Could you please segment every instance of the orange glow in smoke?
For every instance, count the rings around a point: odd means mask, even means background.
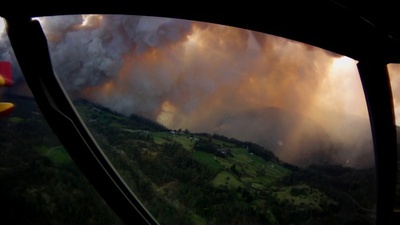
[[[259,121],[255,118],[242,116],[251,111],[263,118],[263,112],[273,109],[278,112],[290,113],[290,128],[285,137],[281,137],[274,141],[283,149],[279,152],[289,158],[293,148],[304,143],[304,134],[311,130],[312,135],[325,132],[329,133],[330,137],[355,138],[352,134],[361,131],[345,130],[346,123],[352,125],[354,120],[368,121],[367,107],[356,65],[357,61],[309,45],[271,35],[221,25],[193,22],[178,32],[171,24],[175,24],[154,19],[141,24],[143,29],[133,38],[127,27],[113,30],[124,33],[117,42],[123,44],[122,65],[116,73],[102,77],[102,83],[96,87],[84,88],[84,96],[109,106],[118,106],[118,110],[125,114],[137,113],[159,122],[172,129],[185,128],[195,132],[217,132],[228,127],[232,130],[237,130],[228,119],[239,117],[248,120],[240,124],[269,127],[268,121]],[[101,25],[105,18],[95,15],[84,16],[79,28],[90,31]],[[241,131],[234,131],[230,134],[245,135]],[[253,135],[260,135],[256,132],[246,132]],[[101,39],[102,43],[107,43],[108,39]],[[364,136],[371,135],[366,131]]]

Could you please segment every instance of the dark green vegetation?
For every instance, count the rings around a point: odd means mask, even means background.
[[[17,105],[10,117],[0,119],[0,190],[1,224],[49,225],[74,224],[122,224],[119,219],[91,186],[71,160],[69,156],[50,129],[39,111],[37,106],[32,98],[18,97],[7,97]]]
[[[317,165],[306,168],[301,168],[282,162],[270,151],[261,146],[216,134],[192,133],[187,130],[172,131],[153,121],[134,115],[127,117],[105,108],[83,100],[76,102],[77,109],[104,151],[126,182],[143,203],[161,224],[352,224],[374,224],[375,190],[375,170],[357,170],[336,165]],[[92,189],[50,131],[31,98],[14,97],[11,101],[15,102],[17,106],[14,113],[9,117],[1,120],[0,147],[0,175],[2,206],[3,216],[13,224],[120,224],[114,215]]]

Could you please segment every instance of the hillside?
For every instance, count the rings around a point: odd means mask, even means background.
[[[315,120],[295,112],[275,107],[264,107],[257,109],[243,109],[236,111],[227,113],[214,119],[213,123],[217,125],[213,132],[266,146],[277,156],[285,161],[298,166],[305,167],[314,164],[318,164],[325,161],[335,164],[343,164],[347,161],[348,166],[359,168],[368,168],[374,166],[372,136],[370,132],[370,127],[369,120],[352,115],[341,114],[328,111],[320,114],[324,115],[324,119]],[[321,120],[326,123],[321,125]]]
[[[40,224],[50,224],[54,225],[69,224],[90,224],[94,225],[123,224],[91,186],[75,165],[47,124],[41,114],[33,98],[14,96],[3,96],[3,99],[9,100],[15,104],[15,109],[9,117],[0,119],[0,200],[0,209],[2,217],[2,225],[17,224],[35,225]]]
[[[374,224],[375,185],[370,178],[375,176],[374,170],[358,170],[335,165],[321,165],[302,168],[283,162],[265,147],[251,142],[216,134],[194,133],[187,130],[171,130],[155,122],[140,116],[134,115],[127,117],[85,100],[76,101],[76,107],[92,133],[117,170],[137,196],[161,224],[344,224]],[[19,220],[21,224],[29,224],[28,221],[43,220],[43,215],[47,213],[54,216],[46,218],[54,224],[62,224],[65,218],[75,218],[77,224],[112,224],[114,217],[101,200],[97,199],[90,186],[75,167],[65,150],[58,142],[44,121],[33,100],[25,97],[9,96],[16,105],[14,113],[9,117],[1,121],[0,136],[1,159],[0,182],[7,184],[1,188],[1,197],[6,198],[12,207],[6,208],[7,204],[2,203],[8,219]],[[86,202],[79,205],[83,214],[75,215],[76,211],[64,209],[66,202]],[[22,210],[30,210],[32,218],[18,218],[13,211],[18,212]],[[101,222],[95,216],[102,211]],[[97,207],[87,207],[88,203]]]

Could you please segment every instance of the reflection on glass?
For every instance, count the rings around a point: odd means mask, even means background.
[[[393,99],[395,118],[396,129],[397,135],[397,180],[396,193],[395,208],[396,210],[400,210],[400,145],[399,147],[400,141],[400,102],[399,104],[400,98],[400,94],[399,90],[400,86],[400,64],[390,64],[388,65],[388,69],[390,80],[391,87],[392,89]]]
[[[44,119],[31,93],[26,85],[4,29],[4,21],[0,17],[0,61],[12,62],[14,83],[12,87],[0,89],[0,100],[15,103],[15,109],[9,116],[0,118],[0,175],[1,223],[6,224],[109,224],[123,224],[120,220],[97,193],[81,173],[51,130]]]
[[[106,154],[130,187],[152,214],[163,224],[344,224],[375,224],[375,176],[372,140],[366,104],[354,60],[311,46],[267,34],[220,25],[167,18],[110,15],[67,16],[39,18],[48,39],[54,69],[84,120]]]

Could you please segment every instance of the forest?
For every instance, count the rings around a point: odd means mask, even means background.
[[[193,133],[186,129],[172,130],[156,122],[139,115],[125,116],[86,100],[74,101],[77,110],[102,149],[127,184],[153,216],[162,224],[196,224],[200,225],[213,224],[217,225],[230,224],[324,224],[328,225],[347,224],[375,224],[375,169],[356,169],[337,165],[325,164],[300,167],[283,162],[269,149],[253,143],[231,138],[220,134]],[[6,96],[17,106],[10,117],[0,119],[0,189],[2,220],[14,224],[123,224],[82,175],[45,121],[33,98],[18,96]]]

